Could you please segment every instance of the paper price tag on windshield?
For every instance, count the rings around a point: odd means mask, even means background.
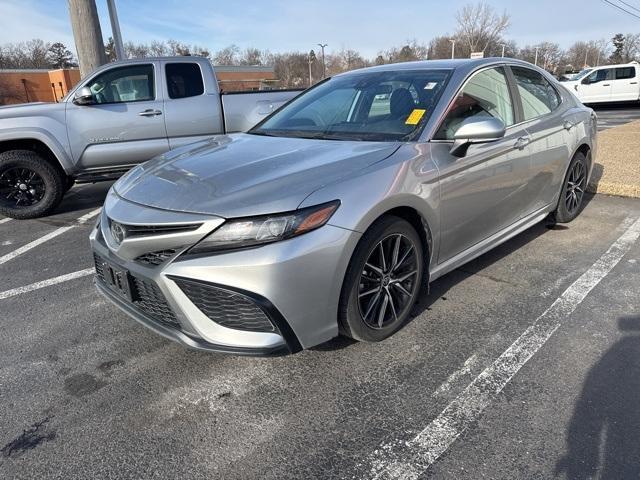
[[[417,125],[420,121],[424,115],[426,111],[425,109],[414,109],[410,115],[408,117],[405,122],[406,125]]]

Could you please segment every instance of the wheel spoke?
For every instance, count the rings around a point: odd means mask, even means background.
[[[377,304],[380,297],[380,292],[378,292],[378,294],[370,301],[366,312],[363,319],[367,320],[375,305]]]
[[[364,292],[363,292],[359,294],[359,298],[361,298],[370,295],[379,291],[380,290],[379,287],[377,287]]]
[[[389,301],[389,304],[391,307],[392,312],[395,320],[397,321],[397,319],[398,319],[396,310],[392,295],[389,289],[387,289],[386,293],[388,297]]]
[[[417,273],[417,270],[412,270],[412,271],[394,279],[393,278],[393,283],[401,283],[403,282]]]
[[[369,263],[367,263],[366,262],[365,267],[371,270],[375,273],[381,276],[383,275],[383,271],[380,268],[373,265]]]
[[[391,263],[390,267],[390,271],[393,271],[397,265],[399,253],[400,245],[402,237],[401,235],[397,235],[395,238],[392,255]]]
[[[395,287],[399,290],[404,294],[409,297],[411,296],[411,293],[400,283],[395,283],[395,282],[390,285],[394,287]]]
[[[378,328],[382,328],[389,300],[388,295],[385,294],[382,301],[382,304],[379,311],[378,318]]]
[[[411,244],[407,250],[403,255],[399,261],[392,271],[392,273],[396,270],[401,266],[402,266],[412,252],[413,250],[413,245]]]
[[[387,270],[387,268],[385,256],[384,251],[383,242],[379,242],[380,257],[382,270],[383,272]]]

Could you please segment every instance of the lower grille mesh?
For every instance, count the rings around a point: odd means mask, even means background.
[[[154,282],[131,275],[131,286],[133,301],[132,305],[148,316],[161,323],[174,328],[181,328],[181,327],[160,289]],[[103,260],[99,256],[94,254],[94,258],[97,278],[102,282],[106,284],[104,274]]]
[[[163,250],[154,252],[150,252],[140,256],[135,259],[136,262],[153,266],[157,266],[162,264],[178,252],[174,249],[167,249]]]
[[[251,299],[243,295],[210,285],[179,278],[171,277],[189,299],[208,317],[213,321],[225,327],[239,330],[261,332],[272,332],[276,330],[261,308],[256,305]]]

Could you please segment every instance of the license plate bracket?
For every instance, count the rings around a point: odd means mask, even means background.
[[[129,302],[133,302],[133,294],[131,276],[127,270],[116,266],[106,261],[102,260],[102,262],[104,281],[109,289],[128,300]]]

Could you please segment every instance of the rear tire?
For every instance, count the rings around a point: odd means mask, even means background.
[[[557,208],[552,214],[555,221],[559,223],[568,223],[575,219],[582,210],[584,203],[584,196],[587,184],[588,168],[588,163],[587,158],[584,153],[578,151],[575,155],[570,164],[565,178],[563,182],[560,196]]]
[[[424,263],[422,242],[418,234],[409,222],[394,216],[384,216],[374,223],[363,236],[356,247],[345,276],[340,299],[338,316],[340,330],[342,334],[359,341],[378,342],[387,338],[404,326],[417,299],[422,283]]]
[[[66,176],[37,153],[29,150],[12,150],[0,153],[0,214],[16,219],[28,219],[40,217],[46,215],[59,205],[66,190]]]

